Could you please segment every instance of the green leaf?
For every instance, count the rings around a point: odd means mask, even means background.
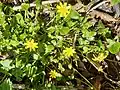
[[[20,39],[23,40],[24,40],[24,37],[25,39],[27,35],[28,34],[24,33],[20,35]]]
[[[96,32],[92,31],[88,33],[88,37],[92,37],[96,35]]]
[[[80,45],[88,45],[89,43],[89,41],[87,40],[82,39],[84,38],[79,38],[78,41]]]
[[[72,19],[79,19],[80,18],[80,14],[76,11],[72,9],[71,10],[71,11],[69,15]]]
[[[106,35],[106,32],[107,34],[109,30],[107,29],[109,28],[103,28],[105,29],[102,28],[100,29],[99,29],[98,33],[101,34]]]
[[[52,40],[51,43],[55,46],[56,45],[56,41],[54,40]]]
[[[24,26],[24,22],[23,17],[19,12],[17,15],[16,13],[16,19],[19,25],[20,24],[22,26]]]
[[[18,68],[14,68],[16,69],[12,70],[12,76],[13,74],[16,78],[16,80],[22,80],[23,74],[24,74],[22,69]]]
[[[19,43],[19,42],[15,40],[11,40],[10,42],[10,46],[11,45],[15,47],[20,44]]]
[[[1,64],[3,69],[7,70],[7,71],[15,67],[10,65],[12,61],[13,60],[6,60],[8,59],[0,61],[0,65]]]
[[[115,54],[119,52],[120,50],[120,42],[117,42],[113,44],[109,49],[109,51],[113,54]]]
[[[22,64],[22,60],[20,60],[16,59],[16,67],[19,68],[17,67],[22,67],[23,65]]]
[[[105,50],[104,43],[103,45],[101,40],[98,41],[98,46],[103,50]]]
[[[57,47],[62,47],[63,45],[63,40],[59,39],[61,40],[57,40]]]
[[[53,83],[51,89],[52,90],[57,90],[55,85]]]
[[[109,29],[107,27],[106,29],[104,25],[100,20],[98,24],[99,29],[98,34],[103,34],[104,35],[109,32]]]
[[[25,68],[24,67],[24,71],[25,71],[27,76],[32,80],[32,76],[33,78],[35,73],[36,73],[37,69],[37,67],[30,64],[27,64]]]
[[[30,4],[22,3],[21,5],[21,9],[25,11],[28,11],[29,5]]]
[[[74,25],[78,23],[77,22],[69,21],[67,21],[68,26],[71,27],[76,26]]]
[[[17,37],[15,33],[14,35],[13,33],[12,38],[13,39],[17,41]]]
[[[112,0],[112,5],[118,4],[120,1],[120,0]]]
[[[62,29],[60,29],[60,33],[61,35],[65,35],[69,33],[70,29],[67,27],[62,27]]]
[[[37,71],[37,67],[36,66],[32,66],[31,70],[30,70],[32,77]]]
[[[102,21],[99,21],[98,24],[99,28],[105,28],[104,23],[103,25]]]
[[[89,31],[85,29],[86,30],[82,31],[83,33],[82,37],[84,37],[88,39],[89,41],[93,40],[95,35],[96,35],[96,32],[92,31]]]
[[[83,25],[82,29],[83,27],[83,30],[87,29],[88,30],[92,25],[92,23],[87,21],[83,21],[86,23],[82,23]]]
[[[35,0],[37,10],[38,9],[40,9],[41,0]]]
[[[65,71],[65,70],[60,62],[59,64],[58,62],[58,68],[61,72]]]
[[[36,60],[38,60],[39,55],[35,54],[33,54],[33,58]]]
[[[0,90],[12,90],[12,81],[11,83],[10,79],[6,80],[0,85]]]
[[[5,18],[3,12],[0,12],[0,24],[4,24],[5,20]]]
[[[1,30],[0,32],[0,40],[3,36]]]
[[[85,46],[83,48],[83,53],[87,53],[89,50],[89,48]]]
[[[52,45],[45,45],[45,54],[50,53],[53,49],[54,51],[54,46]]]
[[[2,9],[3,3],[1,1],[0,4],[0,12]]]
[[[115,41],[111,39],[107,39],[107,44],[108,42],[107,48],[110,48],[115,42]]]

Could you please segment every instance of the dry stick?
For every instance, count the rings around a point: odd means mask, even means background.
[[[87,13],[87,14],[92,11],[94,10],[103,4],[109,1],[103,1],[93,7],[91,8],[86,11]]]
[[[106,75],[108,74],[103,71],[102,73],[103,73],[106,79],[115,84],[119,86],[120,86],[120,83],[111,79]],[[84,56],[96,69],[98,68],[92,63],[90,59]]]
[[[80,82],[84,83],[84,84],[89,86],[89,84],[88,83],[83,81],[84,80],[79,79]],[[76,81],[78,78],[75,78]]]
[[[48,23],[46,26],[48,26],[55,20],[56,16],[54,16],[52,20],[49,22]]]
[[[108,77],[107,76],[107,72],[106,74],[103,70],[103,73],[106,79],[115,84],[119,86],[120,86],[120,83],[111,79]]]
[[[90,86],[94,88],[94,86],[82,75],[77,69],[73,68],[85,81],[89,84],[89,88]]]
[[[74,39],[73,44],[73,48],[75,48],[75,45],[78,33],[77,35],[76,33]]]

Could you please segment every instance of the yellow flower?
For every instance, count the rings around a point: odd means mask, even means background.
[[[73,56],[74,53],[76,53],[75,50],[75,48],[74,50],[71,46],[70,48],[65,48],[65,50],[63,50],[63,54],[67,57]]]
[[[92,56],[95,57],[91,59],[94,61],[100,62],[105,60],[104,59],[108,56],[103,54],[105,53],[99,53],[97,57],[94,55]]]
[[[98,69],[99,72],[103,72],[103,69],[101,65]]]
[[[59,5],[57,5],[57,12],[60,13],[60,17],[66,17],[70,12],[70,10],[71,6],[69,6],[71,5],[67,6],[67,3],[62,4],[61,1]]]
[[[54,71],[52,70],[51,69],[50,73],[49,73],[51,78],[56,78],[58,74],[55,69]]]
[[[25,47],[25,49],[28,49],[29,48],[31,52],[32,50],[35,51],[35,48],[38,48],[37,44],[38,46],[38,43],[35,43],[33,39],[28,41],[23,45],[27,45]]]

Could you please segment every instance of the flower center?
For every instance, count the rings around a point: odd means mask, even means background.
[[[32,42],[30,42],[29,45],[31,47],[33,47],[34,46]]]
[[[62,13],[66,13],[67,11],[67,9],[63,7],[62,6],[60,10]]]

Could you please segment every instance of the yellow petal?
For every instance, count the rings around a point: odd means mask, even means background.
[[[58,4],[57,7],[57,9],[60,9],[61,8]]]
[[[64,3],[65,8],[67,5],[67,3]]]
[[[62,8],[63,5],[60,1],[60,5]]]
[[[32,38],[31,43],[34,43],[34,40]]]

